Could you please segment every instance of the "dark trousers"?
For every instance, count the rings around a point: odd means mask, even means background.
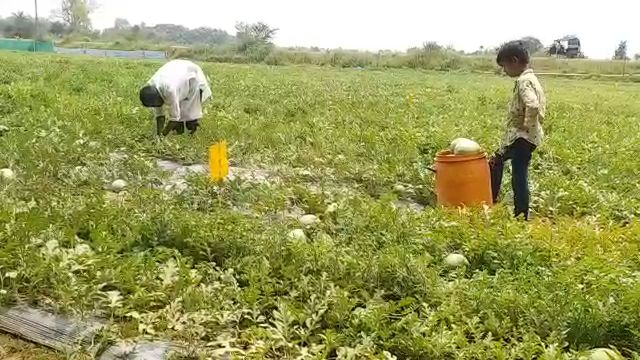
[[[504,169],[504,164],[507,160],[511,160],[512,170],[512,185],[514,196],[514,212],[516,217],[523,215],[526,221],[529,215],[530,196],[528,182],[528,172],[532,154],[536,146],[524,139],[519,138],[512,144],[502,151],[496,153],[490,162],[492,190],[494,204],[498,202],[500,193]]]
[[[193,135],[196,131],[199,126],[199,120],[185,121],[187,122],[179,121],[170,121],[166,126],[162,132],[162,135],[166,136],[173,131],[177,134],[180,135],[184,134],[186,128]]]
[[[172,132],[174,132],[179,135],[184,134],[186,128],[192,136],[196,132],[197,128],[201,125],[199,123],[200,119],[195,119],[187,121],[170,121],[165,125],[166,120],[165,116],[156,117],[156,122],[157,136],[161,135],[166,136]],[[202,102],[203,90],[199,90],[200,101]]]

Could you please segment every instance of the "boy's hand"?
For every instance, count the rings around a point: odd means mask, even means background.
[[[156,133],[158,136],[162,135],[162,133],[165,123],[166,117],[164,116],[157,116],[156,119]]]

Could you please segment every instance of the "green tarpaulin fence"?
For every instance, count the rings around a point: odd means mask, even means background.
[[[52,41],[38,41],[27,39],[0,39],[0,50],[20,51],[39,52],[55,52],[54,45]]]

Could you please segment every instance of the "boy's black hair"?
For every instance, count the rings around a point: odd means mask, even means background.
[[[498,52],[496,60],[499,65],[505,62],[510,61],[515,58],[517,59],[518,63],[528,65],[530,60],[528,51],[526,47],[522,41],[517,40],[508,42],[502,45]]]
[[[140,99],[142,103],[145,107],[161,107],[164,103],[164,102],[159,92],[156,87],[149,85],[145,85],[140,91]]]

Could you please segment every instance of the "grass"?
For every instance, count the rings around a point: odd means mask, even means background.
[[[640,204],[636,155],[640,138],[634,131],[640,111],[637,84],[542,78],[550,102],[546,144],[535,153],[531,176],[535,221],[523,223],[512,220],[508,203],[488,213],[447,211],[434,207],[433,176],[426,170],[437,152],[459,135],[477,139],[487,150],[497,146],[512,80],[492,75],[423,72],[411,70],[356,70],[331,68],[204,64],[215,92],[200,133],[193,139],[176,137],[154,142],[151,115],[137,104],[137,91],[160,63],[4,53],[0,70],[0,124],[10,128],[0,139],[0,167],[12,167],[18,179],[0,184],[0,301],[6,304],[20,300],[72,314],[96,313],[112,321],[107,338],[159,337],[182,342],[206,356],[229,350],[241,358],[306,359],[332,358],[465,359],[577,359],[585,349],[613,346],[630,357],[639,346],[640,305],[640,225],[635,221]],[[180,195],[154,189],[168,177],[154,166],[157,156],[188,162],[206,161],[207,146],[221,137],[230,141],[232,165],[273,171],[281,181],[258,184],[236,181],[218,187],[199,177],[189,178],[190,187]],[[320,216],[321,222],[305,230],[308,241],[288,239],[287,233],[300,226],[296,220],[279,216],[296,208]],[[105,197],[104,186],[119,177],[130,183],[118,202]],[[466,269],[450,270],[442,262],[450,252],[462,252],[471,262]],[[427,205],[422,213],[392,206],[399,197]]]
[[[0,357],[5,360],[61,360],[65,358],[63,356],[54,352],[24,341],[0,334]]]

